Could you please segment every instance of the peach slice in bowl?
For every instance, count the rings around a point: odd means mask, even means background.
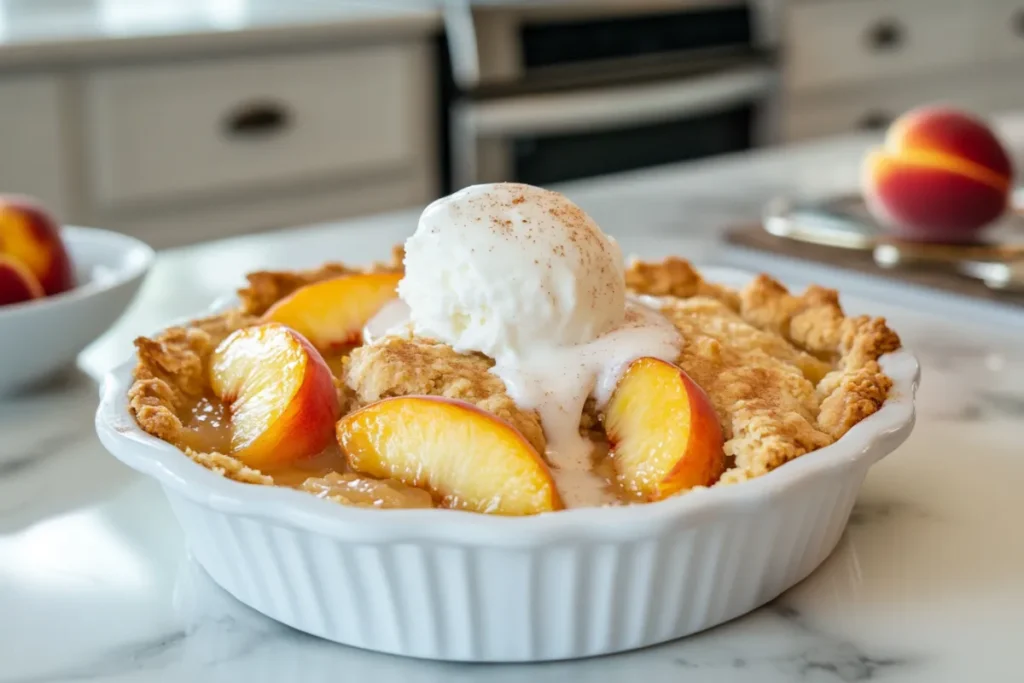
[[[153,262],[154,252],[148,245],[134,238],[110,231],[80,227],[63,227],[58,233],[73,267],[72,288],[49,296],[29,298],[0,307],[0,395],[15,392],[43,380],[73,364],[78,354],[117,321],[133,299]],[[29,294],[37,294],[36,284],[32,282],[34,271],[20,258],[8,254],[0,260],[0,281],[5,281],[12,287],[21,286]],[[38,285],[46,292],[37,276]]]
[[[35,274],[19,259],[0,253],[0,307],[39,299],[45,296],[45,291]]]
[[[76,284],[72,261],[61,235],[60,227],[41,205],[29,197],[4,195],[0,199],[0,255],[21,263],[30,274],[37,280],[46,296],[50,296],[70,290]]]

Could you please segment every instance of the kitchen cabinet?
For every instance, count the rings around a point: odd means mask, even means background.
[[[793,3],[790,9],[786,49],[788,60],[787,82],[793,89],[800,90],[822,87],[833,87],[936,70],[976,60],[978,56],[977,46],[963,34],[974,33],[975,4],[957,0],[848,0],[837,2]]]
[[[0,190],[36,196],[65,222],[117,229],[162,247],[421,205],[438,193],[435,32],[439,29],[431,14],[396,15],[368,8],[365,15],[333,17],[337,24],[258,27],[220,39],[216,33],[83,41],[64,39],[48,44],[0,43]]]
[[[43,202],[57,215],[65,215],[68,210],[68,191],[65,170],[69,162],[67,158],[67,132],[62,120],[63,83],[57,75],[36,73],[0,79],[0,185],[4,192],[31,195]]]
[[[911,108],[929,103],[956,105],[984,115],[1024,108],[1024,0],[790,0],[784,13],[783,138],[792,141],[865,129],[883,129],[896,117]]]
[[[834,91],[809,91],[789,93],[786,104],[784,137],[791,141],[845,132],[883,130],[900,114],[923,103],[939,103],[985,114],[1024,108],[1024,93],[1019,88],[993,87],[991,82],[1020,83],[1022,65],[1015,63],[990,66],[982,79],[973,69],[920,76],[911,79],[864,83]]]
[[[158,246],[422,204],[437,192],[431,51],[426,44],[406,43],[314,52],[95,69],[82,74],[80,83],[84,160],[81,209],[88,222],[122,228]]]
[[[98,207],[111,208],[147,201],[171,201],[237,189],[285,183],[298,179],[335,176],[341,179],[375,171],[399,170],[415,160],[417,119],[421,102],[414,101],[419,58],[415,46],[402,45],[286,56],[211,60],[180,64],[98,69],[84,75],[84,117],[89,163],[89,188]]]

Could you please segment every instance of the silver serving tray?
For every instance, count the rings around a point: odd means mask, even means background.
[[[978,280],[994,290],[1024,291],[1024,217],[1016,210],[1009,212],[1006,217],[986,231],[984,241],[967,244],[935,244],[906,241],[893,236],[874,220],[860,196],[852,194],[820,198],[802,198],[780,197],[768,203],[763,214],[763,225],[766,231],[778,237],[832,247],[871,252],[875,263],[883,268],[926,268],[942,270]],[[1014,206],[1022,206],[1017,200],[1024,199],[1020,190],[1015,195]]]

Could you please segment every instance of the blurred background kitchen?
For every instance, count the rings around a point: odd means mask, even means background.
[[[0,188],[34,195],[66,222],[115,228],[161,247],[416,206],[462,185],[507,179],[546,184],[867,130],[883,130],[896,116],[920,103],[942,101],[985,115],[1024,108],[1024,0],[549,0],[541,2],[438,0],[0,0]]]

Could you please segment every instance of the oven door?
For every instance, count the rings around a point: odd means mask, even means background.
[[[775,141],[777,128],[778,78],[774,65],[764,55],[750,54],[725,58],[693,59],[683,68],[660,74],[657,68],[612,77],[606,72],[573,79],[485,88],[452,103],[450,112],[451,186],[506,180],[544,184],[743,150]]]

